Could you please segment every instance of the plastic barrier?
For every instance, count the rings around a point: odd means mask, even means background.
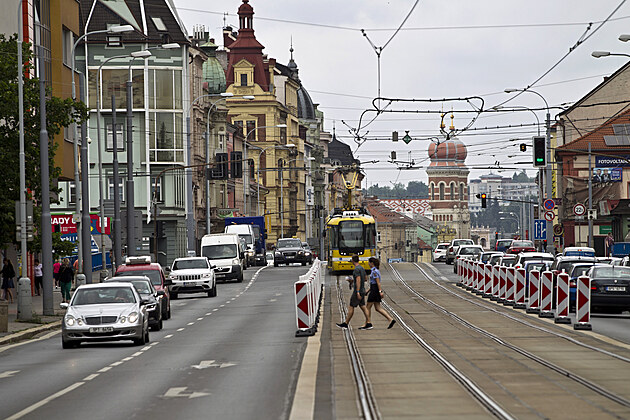
[[[515,276],[515,283],[514,306],[515,309],[526,309],[525,300],[525,289],[526,291],[525,276],[526,272],[524,268],[517,268]]]
[[[319,321],[319,317],[323,286],[324,278],[324,273],[321,267],[322,265],[319,259],[314,260],[311,267],[307,273],[299,277],[299,279],[294,285],[295,295],[296,317],[297,330],[295,334],[296,337],[303,336],[313,336],[317,330],[317,325]]]
[[[514,306],[515,282],[515,271],[516,271],[515,267],[507,267],[506,272],[506,288],[505,301],[502,303],[507,306]]]
[[[563,271],[563,272],[557,275],[556,302],[556,313],[555,317],[554,322],[560,324],[571,324],[571,320],[569,317],[569,275]]]
[[[539,317],[544,318],[554,318],[554,314],[552,311],[552,297],[553,277],[553,273],[550,271],[545,271],[541,273],[539,295],[540,293],[540,306]]]
[[[505,301],[506,291],[506,273],[507,267],[504,266],[500,266],[499,288],[499,294],[497,302],[502,303]]]
[[[590,313],[591,309],[590,305],[591,295],[591,279],[586,276],[581,276],[577,278],[576,301],[576,323],[572,326],[577,330],[592,330],[592,327],[590,323]]]
[[[467,260],[467,275],[465,285],[466,290],[470,290],[471,286],[473,283],[475,274],[473,262],[469,260]]]
[[[499,296],[499,285],[500,269],[498,265],[494,265],[493,267],[492,265],[492,296],[489,298],[494,301],[498,300]]]
[[[485,264],[484,267],[484,278],[483,297],[488,299],[491,295],[492,291],[492,266],[489,264]]]
[[[528,295],[528,299],[526,311],[528,313],[539,313],[540,307],[539,295],[540,281],[540,271],[531,271],[529,274]]]
[[[485,265],[481,262],[476,262],[477,274],[477,279],[475,287],[475,294],[481,295],[483,292],[483,287],[485,275],[484,274]]]
[[[457,264],[457,274],[458,280],[456,284],[457,286],[461,286],[463,265],[463,262],[459,261],[461,262]]]

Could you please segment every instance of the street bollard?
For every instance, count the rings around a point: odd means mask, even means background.
[[[0,333],[4,332],[8,332],[8,301],[4,300],[5,301],[0,301]]]
[[[553,280],[553,273],[550,271],[542,271],[540,279],[540,286],[539,290],[540,296],[540,308],[539,317],[544,318],[554,318],[554,314],[552,310]]]
[[[490,298],[492,291],[492,266],[489,264],[485,264],[484,267],[484,280],[483,297],[486,298]]]
[[[18,306],[17,319],[22,320],[32,320],[32,300],[31,281],[28,277],[23,277],[18,280],[17,296]]]
[[[82,285],[85,285],[86,283],[86,276],[83,274],[80,273],[76,275],[76,283],[75,288],[77,288]]]
[[[538,314],[540,311],[539,291],[540,283],[540,271],[533,270],[529,274],[528,283],[528,300],[527,304],[526,313]]]
[[[526,309],[525,298],[525,291],[526,287],[525,280],[525,276],[526,272],[524,268],[516,268],[515,280],[514,309]]]
[[[506,272],[506,288],[505,299],[503,303],[506,306],[514,306],[515,282],[515,267],[507,267]]]
[[[554,322],[564,324],[571,324],[571,320],[569,317],[569,275],[563,271],[563,272],[557,275],[556,302],[556,314]]]
[[[505,266],[500,266],[499,288],[499,297],[497,301],[499,303],[504,303],[506,299],[506,283],[507,267]]]
[[[581,276],[577,279],[576,302],[576,322],[573,326],[575,330],[592,330],[592,327],[590,323],[590,314],[591,284],[591,279],[586,276]]]
[[[497,301],[499,297],[499,282],[500,270],[498,265],[494,265],[492,268],[492,293],[491,291],[492,296],[489,298],[493,301]]]

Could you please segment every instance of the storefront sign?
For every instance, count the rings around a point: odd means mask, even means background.
[[[599,225],[599,234],[602,235],[610,233],[612,233],[612,226],[608,225]]]
[[[619,157],[599,156],[595,156],[595,166],[598,168],[605,168],[626,167],[630,167],[630,156],[626,157]]]

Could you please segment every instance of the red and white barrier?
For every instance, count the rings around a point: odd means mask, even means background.
[[[492,295],[490,299],[494,301],[498,300],[499,296],[499,286],[500,268],[498,265],[494,265],[493,267],[492,265]]]
[[[476,262],[477,270],[477,280],[475,288],[475,293],[479,295],[483,294],[483,286],[485,275],[484,276],[485,265],[481,262]]]
[[[564,324],[571,324],[571,320],[569,317],[569,275],[563,271],[563,272],[557,275],[556,300],[556,313],[554,321],[555,323]]]
[[[517,268],[515,275],[515,283],[514,306],[515,309],[526,309],[525,300],[525,292],[526,288],[525,277],[526,272],[524,268]]]
[[[592,327],[590,323],[590,316],[591,308],[590,304],[591,296],[591,279],[586,276],[581,276],[577,278],[576,299],[576,323],[572,326],[577,330],[592,330]]]
[[[461,284],[462,275],[463,263],[461,262],[457,264],[457,275],[459,280],[458,281],[457,285],[460,286]]]
[[[309,271],[305,274],[299,277],[299,280],[294,283],[296,311],[296,321],[297,327],[296,336],[313,336],[317,330],[317,324],[319,321],[319,313],[321,301],[324,277],[324,273],[321,267],[321,262],[316,258]]]
[[[500,266],[499,287],[499,293],[498,302],[502,304],[505,300],[506,294],[506,273],[507,267],[503,266]]]
[[[464,284],[465,288],[469,290],[472,284],[474,277],[474,267],[471,260],[466,260],[466,264],[467,270],[466,280]]]
[[[492,266],[489,264],[485,264],[484,267],[484,278],[483,297],[488,299],[491,295],[492,291]]]
[[[540,309],[540,300],[539,296],[540,282],[540,271],[531,271],[529,274],[528,295],[528,299],[526,311],[528,313],[539,313]]]
[[[507,306],[514,306],[515,280],[515,267],[507,267],[506,272],[506,288],[505,301],[502,303]]]
[[[539,317],[546,318],[554,318],[554,315],[552,311],[552,297],[553,277],[553,273],[550,271],[544,271],[541,273],[540,290],[540,306]]]

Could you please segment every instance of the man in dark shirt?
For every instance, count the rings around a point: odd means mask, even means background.
[[[360,327],[360,329],[372,329],[372,325],[370,322],[370,315],[365,305],[365,284],[367,280],[367,275],[365,270],[359,263],[359,256],[355,255],[351,259],[355,267],[352,277],[352,293],[345,322],[335,324],[340,328],[348,328],[348,325],[354,314],[354,308],[359,306],[365,316],[366,322],[364,326]]]

